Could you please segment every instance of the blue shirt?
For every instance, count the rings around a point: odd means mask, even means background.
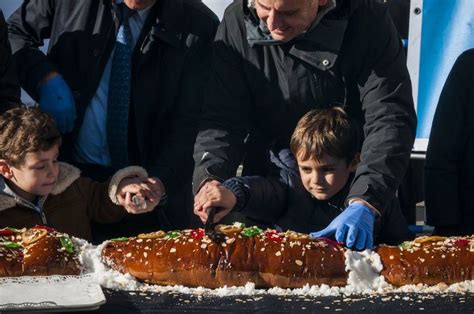
[[[78,138],[75,144],[74,151],[74,158],[76,162],[96,164],[106,166],[111,166],[111,159],[107,142],[106,122],[109,85],[113,52],[112,51],[95,94],[86,110],[83,122],[78,134]],[[149,12],[152,6],[142,10],[137,10],[137,14],[132,15],[129,20],[132,34],[132,47],[134,48]],[[123,2],[123,0],[117,0],[117,4]]]

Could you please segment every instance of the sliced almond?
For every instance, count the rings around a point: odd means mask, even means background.
[[[22,243],[26,245],[32,244],[47,235],[48,231],[44,229],[34,228],[33,228],[26,230],[22,235]]]
[[[310,238],[309,235],[292,231],[286,231],[284,235],[290,239],[291,240],[299,240],[308,239]]]
[[[160,231],[153,232],[149,233],[143,233],[138,235],[137,237],[140,239],[150,239],[161,238],[165,236],[166,234],[166,232],[160,230]]]

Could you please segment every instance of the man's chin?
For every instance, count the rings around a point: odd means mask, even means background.
[[[283,42],[287,42],[293,39],[295,37],[289,34],[283,33],[277,33],[271,32],[271,35],[273,39],[279,41]]]

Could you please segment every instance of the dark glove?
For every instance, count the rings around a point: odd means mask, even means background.
[[[318,237],[327,237],[335,234],[335,239],[339,242],[344,242],[347,247],[352,248],[355,246],[356,250],[372,249],[373,245],[373,229],[375,218],[375,213],[368,207],[359,203],[352,203],[340,214],[324,229],[317,232],[310,233],[310,236],[317,238]]]
[[[51,115],[55,121],[58,128],[61,133],[71,132],[73,128],[76,115],[76,110],[73,95],[67,84],[64,80],[61,75],[57,75],[46,81],[40,86],[39,93],[40,98],[39,103],[41,109]]]

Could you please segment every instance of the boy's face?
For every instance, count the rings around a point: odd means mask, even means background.
[[[16,167],[10,166],[12,177],[8,178],[16,187],[15,192],[21,196],[29,200],[33,200],[38,196],[45,196],[51,193],[57,181],[59,173],[58,157],[59,151],[58,145],[54,145],[50,150],[46,151],[31,152],[26,154],[24,162],[21,166]]]
[[[306,160],[302,160],[301,157],[305,155],[300,153],[296,157],[302,182],[306,190],[314,197],[319,200],[325,200],[329,199],[340,191],[346,184],[351,173],[356,169],[358,162],[358,157],[357,155],[349,165],[345,159],[343,159],[332,157],[326,154],[322,155],[318,162],[310,158]]]

